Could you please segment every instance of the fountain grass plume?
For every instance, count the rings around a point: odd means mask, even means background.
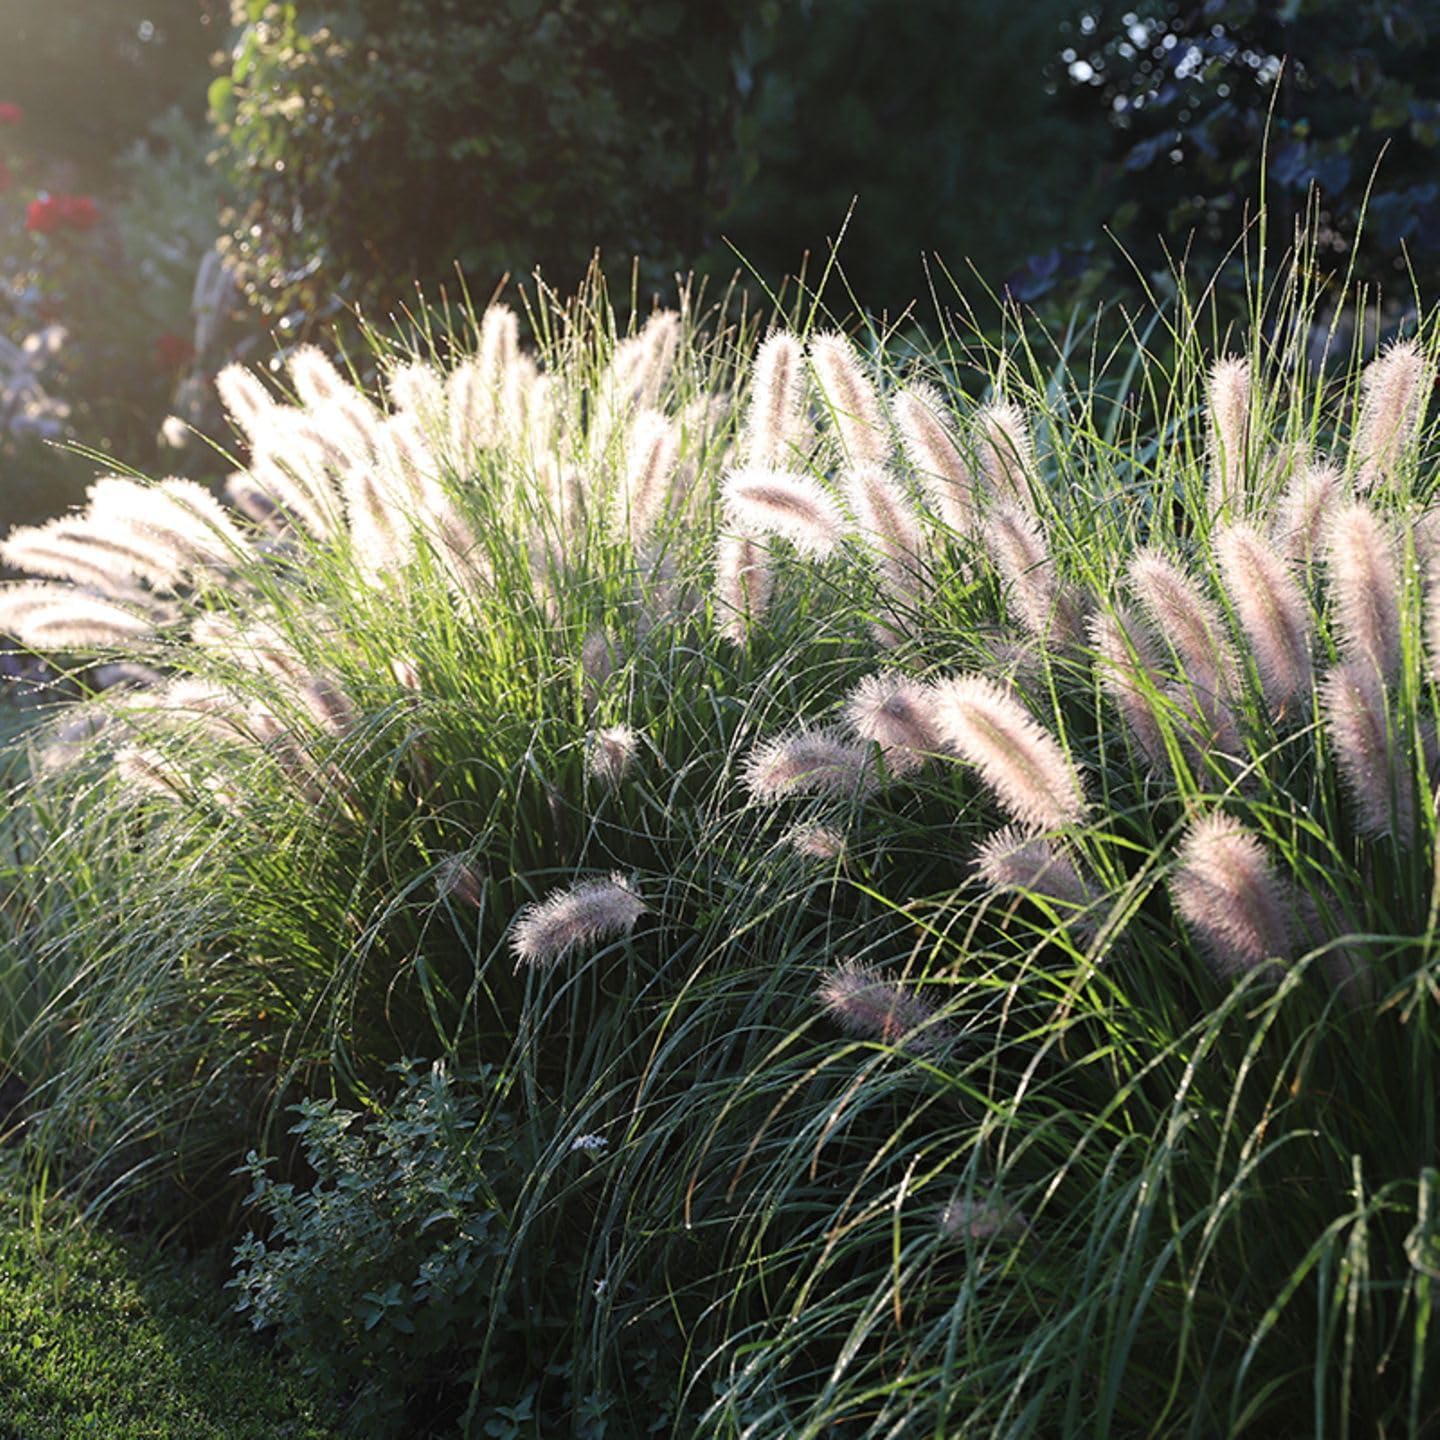
[[[1389,682],[1398,675],[1401,660],[1400,587],[1394,548],[1382,519],[1365,503],[1357,500],[1341,508],[1330,520],[1327,537],[1328,576],[1340,649],[1347,658],[1367,663]]]
[[[545,968],[577,951],[628,935],[648,909],[624,876],[616,872],[606,879],[590,880],[552,893],[543,901],[525,906],[513,924],[510,945],[518,964]]]
[[[892,406],[905,454],[946,526],[957,535],[970,535],[978,524],[977,478],[961,453],[957,438],[947,421],[945,401],[939,390],[929,384],[915,383],[901,389],[893,398]]]
[[[885,414],[875,387],[863,367],[852,343],[838,332],[812,336],[808,349],[821,392],[840,438],[846,457],[851,465],[866,463],[884,465],[891,449]]]
[[[1197,690],[1225,700],[1233,691],[1238,667],[1218,608],[1202,594],[1194,580],[1178,563],[1153,546],[1133,556],[1127,571],[1131,588],[1156,630],[1167,639],[1180,659],[1187,681]]]
[[[1350,659],[1336,666],[1325,677],[1321,687],[1321,709],[1325,730],[1355,808],[1358,830],[1371,836],[1390,835],[1404,848],[1415,842],[1414,779],[1407,749],[1391,716],[1383,679],[1367,659]]]
[[[1280,499],[1271,533],[1279,553],[1292,562],[1309,563],[1321,554],[1327,524],[1343,493],[1342,477],[1337,467],[1327,462],[1303,466],[1292,476]]]
[[[743,535],[722,536],[717,545],[715,563],[715,602],[719,633],[731,643],[740,644],[744,642],[752,627],[766,612],[773,589],[773,575],[768,551],[759,541]]]
[[[899,484],[882,465],[862,462],[849,468],[845,478],[846,494],[862,533],[877,554],[882,585],[891,595],[912,600],[918,596],[925,564],[920,526],[913,507]]]
[[[951,1038],[947,1027],[937,1023],[935,1007],[894,983],[883,974],[853,962],[843,963],[829,972],[815,994],[825,1010],[840,1027],[859,1037],[923,1054],[945,1047]]]
[[[980,407],[974,421],[979,459],[986,486],[994,499],[1029,509],[1035,508],[1032,490],[1038,475],[1033,441],[1027,416],[1022,407],[1001,396]]]
[[[1156,706],[1166,684],[1156,640],[1138,615],[1118,603],[1109,611],[1096,613],[1087,624],[1088,636],[1095,655],[1101,686],[1114,702],[1135,744],[1151,768],[1160,771],[1168,757]]]
[[[844,707],[845,724],[859,739],[879,745],[889,772],[898,775],[916,771],[930,759],[947,751],[936,718],[933,692],[928,685],[896,672],[879,672],[866,676],[850,693]]]
[[[1004,811],[1032,832],[1057,829],[1081,823],[1089,812],[1079,774],[1053,737],[1041,727],[1012,695],[984,675],[968,674],[935,683],[935,711],[939,730],[963,760],[974,765]]]
[[[803,554],[822,559],[828,557],[838,545],[844,529],[843,517],[833,497],[811,476],[775,471],[743,468],[728,472],[723,482],[723,497],[729,521],[738,532],[751,536],[774,535],[789,541]]]
[[[992,558],[1008,586],[1010,602],[1024,629],[1037,639],[1060,649],[1078,644],[1083,632],[1083,614],[1074,593],[1060,581],[1039,519],[1031,511],[1009,502],[1001,502],[991,510],[984,527],[985,540]]]
[[[782,469],[789,465],[802,464],[808,444],[808,425],[805,411],[806,391],[803,348],[798,338],[782,330],[769,336],[759,347],[750,371],[750,396],[741,444],[744,463],[751,468]]]
[[[587,772],[601,787],[612,790],[619,788],[632,771],[639,756],[640,741],[637,734],[629,725],[619,724],[596,731],[591,735],[587,756]]]
[[[994,833],[982,842],[976,853],[977,871],[982,881],[994,892],[1020,894],[1050,901],[1056,906],[1064,920],[1075,923],[1081,932],[1092,933],[1094,926],[1080,914],[1093,905],[1095,897],[1089,885],[1083,880],[1072,859],[1048,839],[1030,834],[1018,827],[1008,826]]]
[[[875,774],[868,747],[848,742],[829,730],[802,730],[756,746],[745,761],[742,780],[752,799],[762,804],[773,804],[794,796],[816,794],[852,797],[864,794],[874,784]]]
[[[1268,706],[1273,715],[1292,714],[1308,700],[1311,686],[1311,611],[1309,602],[1266,537],[1256,528],[1243,524],[1225,525],[1215,536],[1214,547],[1230,600],[1249,640]]]
[[[1435,383],[1435,370],[1414,338],[1392,343],[1385,352],[1370,363],[1362,374],[1362,406],[1352,445],[1357,490],[1364,494],[1392,480],[1407,449],[1412,445],[1422,425],[1431,392]]]
[[[1219,978],[1225,979],[1251,971],[1272,960],[1287,961],[1290,957],[1290,903],[1260,841],[1231,816],[1218,812],[1193,822],[1186,830],[1177,854],[1177,865],[1170,881],[1176,909],[1196,933]]]
[[[1216,362],[1210,372],[1208,391],[1209,459],[1209,502],[1212,515],[1237,518],[1244,513],[1247,499],[1247,479],[1252,387],[1250,362],[1245,358],[1225,357]]]

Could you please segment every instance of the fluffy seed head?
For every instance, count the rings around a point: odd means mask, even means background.
[[[0,588],[0,632],[8,633],[34,650],[73,650],[86,651],[136,646],[156,635],[156,623],[141,610],[64,584],[22,583]]]
[[[1156,629],[1171,643],[1181,661],[1188,681],[1197,692],[1224,697],[1233,687],[1236,665],[1218,609],[1203,594],[1182,567],[1156,549],[1147,549],[1134,556],[1128,570],[1130,585]]]
[[[843,859],[846,852],[846,844],[843,834],[836,828],[817,823],[805,822],[791,827],[784,837],[785,843],[798,853],[813,859],[831,862]]]
[[[1227,357],[1216,362],[1211,372],[1209,385],[1210,503],[1212,514],[1241,515],[1246,497],[1246,473],[1251,401],[1251,373],[1249,361],[1243,358]]]
[[[994,498],[1027,508],[1033,505],[1031,487],[1036,471],[1034,448],[1026,413],[1014,402],[1001,398],[988,403],[980,409],[975,418],[978,455],[987,486]]]
[[[1347,658],[1369,663],[1388,681],[1398,675],[1401,657],[1399,577],[1393,547],[1380,518],[1363,502],[1354,502],[1337,512],[1330,523],[1328,535],[1329,582],[1335,605],[1335,620],[1340,647]]]
[[[1283,888],[1268,860],[1263,845],[1237,821],[1221,812],[1194,822],[1187,830],[1178,851],[1178,865],[1170,884],[1176,908],[1200,938],[1214,969],[1221,978],[1243,974],[1273,959],[1290,959],[1288,914]]]
[[[985,676],[973,674],[938,682],[935,688],[937,724],[962,759],[975,766],[1003,809],[1028,830],[1056,829],[1083,821],[1088,809],[1078,774],[1053,737],[1040,727],[1013,696]]]
[[[947,527],[958,535],[970,535],[977,523],[977,480],[961,453],[955,435],[946,419],[946,408],[941,393],[930,385],[914,384],[901,390],[892,402],[904,451]]]
[[[923,544],[917,518],[908,499],[893,478],[879,465],[863,463],[851,468],[846,477],[846,493],[864,536],[874,551],[883,588],[892,598],[912,601],[919,596],[924,568]]]
[[[1321,706],[1327,735],[1355,805],[1360,831],[1372,835],[1390,834],[1404,846],[1414,842],[1414,785],[1409,761],[1390,718],[1383,683],[1372,665],[1362,659],[1342,662],[1327,674],[1321,687]]]
[[[1328,517],[1338,503],[1343,488],[1339,470],[1331,464],[1317,464],[1302,468],[1293,476],[1280,499],[1272,534],[1280,553],[1291,562],[1307,563],[1319,554]]]
[[[884,464],[890,449],[884,414],[874,386],[867,375],[850,341],[839,333],[817,335],[810,341],[809,352],[824,398],[840,436],[848,459],[853,464],[864,462]]]
[[[1269,707],[1277,715],[1291,711],[1308,696],[1311,682],[1311,619],[1308,601],[1268,541],[1251,525],[1231,524],[1216,535],[1215,550],[1232,604],[1250,641]]]
[[[755,468],[782,468],[791,463],[802,463],[809,442],[805,410],[804,354],[799,340],[784,331],[770,335],[758,349],[751,373],[751,389],[741,449],[747,466]]]
[[[949,1037],[944,1027],[935,1023],[935,1011],[930,1005],[871,970],[849,961],[831,970],[817,992],[817,998],[834,1021],[844,1029],[859,1036],[920,1053],[940,1048]]]
[[[854,795],[867,789],[874,779],[868,748],[844,741],[829,731],[802,731],[755,747],[745,763],[743,782],[751,797],[761,803],[774,803],[795,795],[810,794]]]
[[[998,1234],[1023,1232],[1029,1225],[1023,1213],[997,1192],[986,1197],[969,1196],[958,1190],[941,1211],[939,1228],[946,1238],[958,1241],[987,1239]]]
[[[766,611],[773,588],[773,580],[768,551],[754,539],[739,535],[722,537],[717,546],[715,599],[721,635],[735,644],[743,644],[750,628]]]
[[[647,908],[623,876],[617,873],[606,879],[583,882],[567,889],[553,891],[544,901],[525,906],[514,923],[510,944],[518,963],[547,967],[574,950],[595,945],[629,934]]]
[[[623,482],[619,499],[621,529],[630,536],[632,544],[640,544],[659,518],[669,494],[671,480],[678,464],[681,436],[678,424],[656,410],[646,410],[635,417],[628,434],[622,477]]]
[[[239,364],[230,364],[221,369],[215,379],[216,389],[228,417],[253,445],[264,432],[268,417],[276,407],[268,391],[256,376]]]
[[[977,853],[977,866],[980,877],[989,888],[1000,893],[1021,893],[1053,901],[1063,913],[1083,911],[1094,902],[1091,890],[1079,874],[1072,860],[1049,840],[1026,834],[1016,827],[1006,827],[984,840]]]
[[[992,558],[1008,585],[1018,619],[1025,629],[1039,640],[1065,647],[1077,643],[1083,630],[1080,608],[1072,592],[1059,581],[1038,516],[1012,503],[1003,502],[994,507],[985,525],[985,538]]]
[[[1091,617],[1088,629],[1090,643],[1094,649],[1101,686],[1114,701],[1136,744],[1151,768],[1160,769],[1167,755],[1152,696],[1158,695],[1165,683],[1157,645],[1140,618],[1119,604],[1109,613],[1099,613]]]
[[[623,724],[599,730],[592,737],[587,760],[587,771],[598,784],[614,790],[623,782],[631,770],[639,754],[639,739],[634,730]]]
[[[847,698],[844,715],[847,725],[861,739],[879,745],[891,774],[903,774],[919,769],[929,758],[946,749],[935,717],[933,693],[927,685],[900,674],[882,672],[866,676]]]
[[[1435,375],[1417,341],[1411,339],[1393,344],[1367,367],[1361,380],[1364,395],[1353,447],[1357,461],[1356,486],[1362,493],[1390,480],[1422,424]]]
[[[775,535],[790,541],[801,553],[824,559],[833,552],[843,533],[843,518],[834,500],[812,477],[776,471],[743,469],[728,472],[722,489],[728,517],[735,529],[749,536]]]

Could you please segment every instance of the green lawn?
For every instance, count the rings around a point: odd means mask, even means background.
[[[274,1440],[329,1436],[335,1432],[320,1419],[324,1408],[279,1369],[268,1353],[230,1314],[213,1281],[155,1261],[139,1245],[127,1244],[52,1207],[38,1239],[12,1189],[0,1189],[0,1440],[63,1440],[77,1436],[156,1440],[162,1437]]]

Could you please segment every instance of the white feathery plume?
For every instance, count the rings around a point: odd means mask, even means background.
[[[0,545],[0,558],[15,569],[91,587],[118,600],[137,595],[137,582],[146,582],[159,591],[173,591],[182,572],[173,550],[140,537],[128,537],[115,526],[97,526],[85,516],[69,515],[34,526],[16,527]]]
[[[475,452],[495,444],[498,410],[498,395],[488,382],[478,357],[467,357],[459,362],[445,380],[448,420],[449,455],[452,462],[463,474],[469,471]]]
[[[402,569],[415,556],[412,519],[379,472],[367,469],[354,471],[346,476],[343,483],[350,532],[357,568],[370,583],[378,583],[385,575]]]
[[[587,759],[587,771],[591,778],[603,787],[612,790],[618,788],[631,772],[639,755],[639,737],[631,727],[621,724],[602,729],[592,734]]]
[[[809,343],[809,355],[821,388],[850,464],[870,463],[883,466],[890,451],[885,415],[874,385],[867,375],[851,342],[838,332],[814,336]]]
[[[1339,470],[1330,463],[1318,463],[1298,469],[1281,496],[1271,533],[1282,555],[1291,562],[1308,563],[1320,553],[1327,518],[1339,502],[1342,492],[1342,480]]]
[[[862,740],[878,744],[890,774],[901,775],[918,769],[934,756],[948,750],[939,730],[934,711],[934,696],[929,686],[896,672],[881,672],[868,675],[852,690],[845,703],[844,718],[848,728]]]
[[[741,446],[746,466],[761,468],[782,468],[789,464],[803,464],[809,441],[805,404],[804,354],[799,340],[785,331],[771,334],[757,350],[750,377],[750,396]]]
[[[1248,359],[1226,356],[1215,363],[1210,374],[1208,392],[1210,503],[1212,515],[1226,514],[1236,518],[1244,512],[1246,498],[1247,455],[1250,429],[1251,397],[1251,368]]]
[[[944,524],[957,535],[970,535],[977,525],[977,479],[960,451],[956,436],[947,421],[945,402],[940,392],[931,385],[918,383],[907,386],[896,395],[892,405],[905,454],[934,502]]]
[[[736,644],[743,644],[751,628],[766,612],[773,588],[773,578],[768,551],[757,541],[745,535],[721,536],[717,545],[715,600],[721,636]]]
[[[1286,893],[1259,840],[1231,817],[1218,812],[1190,824],[1178,849],[1178,866],[1171,879],[1171,892],[1176,907],[1200,940],[1219,978],[1245,974],[1272,960],[1288,961],[1291,957]]]
[[[975,416],[974,427],[977,432],[977,453],[986,485],[994,498],[1026,508],[1033,508],[1031,489],[1037,475],[1035,453],[1028,420],[1022,408],[1007,399],[997,398],[982,406]]]
[[[1114,701],[1136,744],[1152,769],[1164,766],[1166,749],[1152,694],[1158,695],[1164,688],[1160,657],[1154,639],[1139,617],[1118,604],[1110,613],[1096,613],[1089,622],[1089,639],[1095,652],[1101,686]]]
[[[843,860],[847,849],[843,834],[833,827],[814,822],[802,822],[791,827],[784,836],[784,843],[797,853],[811,859],[833,862]]]
[[[753,799],[764,804],[775,803],[792,796],[806,794],[862,795],[873,783],[874,773],[868,748],[841,739],[832,732],[803,730],[754,747],[744,766],[743,783]]]
[[[1134,555],[1127,571],[1131,587],[1156,630],[1166,638],[1180,658],[1186,680],[1196,691],[1225,701],[1233,691],[1237,665],[1218,608],[1202,594],[1192,578],[1179,564],[1153,547]]]
[[[474,909],[483,909],[485,902],[485,876],[477,865],[463,855],[452,855],[439,865],[435,873],[437,892],[442,898],[453,899]]]
[[[593,705],[605,683],[613,673],[620,657],[604,629],[597,629],[588,633],[583,642],[581,652],[581,666],[587,703]]]
[[[132,744],[121,748],[115,754],[114,765],[122,785],[133,793],[156,796],[170,800],[183,799],[189,795],[191,787],[184,774],[167,755],[155,747]]]
[[[246,473],[234,472],[226,477],[223,486],[226,495],[232,505],[253,524],[273,536],[283,535],[289,527],[284,514],[272,499]]]
[[[1415,517],[1411,526],[1411,537],[1421,577],[1428,583],[1440,576],[1440,506],[1432,506]]]
[[[951,1039],[949,1028],[936,1023],[934,1007],[877,972],[853,962],[844,962],[828,972],[816,996],[832,1019],[842,1028],[861,1037],[923,1054],[941,1047]]]
[[[246,437],[252,445],[263,435],[273,413],[278,407],[261,381],[242,365],[233,363],[222,368],[215,377],[215,386],[223,407],[229,419]]]
[[[44,742],[35,752],[33,763],[37,772],[48,775],[63,773],[96,751],[96,742],[103,733],[114,725],[116,716],[107,708],[76,705],[67,708],[61,721],[43,730]]]
[[[357,392],[317,345],[303,344],[294,348],[288,355],[286,364],[291,381],[302,404],[307,407],[318,408],[337,401],[346,400]]]
[[[1342,775],[1355,803],[1361,832],[1372,835],[1391,834],[1402,846],[1414,843],[1414,786],[1408,757],[1391,722],[1381,677],[1367,660],[1353,659],[1340,663],[1326,675],[1321,688],[1321,706],[1326,730]]]
[[[93,650],[130,647],[154,637],[160,612],[143,610],[69,585],[40,582],[22,582],[0,588],[0,633],[9,633],[30,649]]]
[[[671,375],[678,352],[681,337],[682,321],[678,311],[671,309],[658,309],[648,318],[638,337],[640,343],[640,359],[633,373],[633,403],[643,407],[656,407]]]
[[[939,1222],[940,1232],[950,1240],[981,1240],[1005,1233],[1023,1233],[1030,1223],[1022,1212],[997,1191],[986,1197],[970,1197],[958,1190],[942,1209]]]
[[[937,726],[962,759],[975,766],[1003,809],[1028,830],[1059,829],[1083,821],[1088,809],[1078,773],[1055,739],[1038,724],[1011,694],[984,675],[968,674],[935,683]]]
[[[736,530],[751,536],[774,535],[789,541],[803,554],[823,559],[832,554],[843,534],[843,518],[836,502],[816,480],[809,476],[776,471],[744,468],[729,471],[724,477],[722,493],[728,517]]]
[[[658,521],[670,492],[670,486],[678,463],[681,437],[679,425],[656,410],[643,410],[633,419],[627,438],[620,493],[618,499],[620,527],[635,545],[641,543]]]
[[[89,511],[101,524],[127,523],[165,538],[183,552],[189,574],[202,567],[225,565],[252,557],[254,553],[250,540],[236,526],[231,515],[206,488],[188,479],[168,478],[149,486],[114,475],[94,481],[88,491]]]
[[[389,375],[387,388],[393,404],[398,411],[410,415],[422,426],[429,429],[438,425],[448,416],[444,379],[433,366],[423,361],[415,360],[398,367]]]
[[[1335,513],[1328,527],[1327,548],[1329,582],[1335,605],[1335,621],[1340,648],[1347,658],[1369,662],[1385,680],[1393,680],[1399,672],[1401,656],[1400,615],[1400,588],[1394,548],[1382,519],[1364,503],[1356,500]]]
[[[850,467],[846,475],[846,493],[863,535],[877,553],[880,575],[885,589],[891,596],[912,601],[919,598],[925,566],[919,522],[906,495],[882,465],[863,462]]]
[[[1079,603],[1070,588],[1060,583],[1038,516],[1010,502],[1000,502],[989,512],[984,531],[989,552],[1009,588],[1018,618],[1025,629],[1040,641],[1064,647],[1080,642],[1083,620]]]
[[[647,908],[627,881],[618,872],[607,879],[587,881],[566,889],[554,891],[542,902],[527,905],[515,919],[510,945],[518,963],[547,967],[578,948],[588,947],[629,934]]]
[[[1064,918],[1075,921],[1078,930],[1091,930],[1094,926],[1079,915],[1094,903],[1094,895],[1079,873],[1072,859],[1045,838],[1030,835],[1012,825],[994,833],[981,844],[977,853],[977,866],[981,879],[994,892],[1030,895],[1053,902]]]
[[[1224,526],[1215,536],[1214,546],[1227,591],[1251,646],[1268,706],[1277,717],[1305,704],[1311,687],[1311,615],[1308,601],[1267,539],[1253,526],[1238,523]]]
[[[1362,376],[1363,401],[1351,450],[1357,462],[1356,487],[1362,494],[1392,479],[1405,450],[1420,430],[1436,375],[1417,341],[1409,339],[1395,343],[1368,365]]]

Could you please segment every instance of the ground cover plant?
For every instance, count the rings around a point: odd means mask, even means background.
[[[690,294],[618,327],[604,291],[532,296],[525,318],[505,307],[420,320],[402,343],[376,335],[384,388],[366,395],[315,347],[294,349],[281,387],[235,367],[220,378],[236,437],[228,506],[187,481],[98,480],[84,512],[10,534],[3,558],[34,576],[0,592],[0,623],[88,690],[33,747],[34,780],[15,797],[34,846],[8,877],[6,987],[24,1001],[3,1058],[25,1081],[25,1145],[99,1204],[168,1206],[239,1240],[234,1294],[378,1433],[685,1435],[1426,1434],[1435,1424],[1435,772],[1439,635],[1429,324],[1369,357],[1314,330],[1325,289],[1301,257],[1282,286],[1256,284],[1248,333],[1218,332],[1203,301],[1185,299],[1102,349],[1094,332],[1007,331],[997,346],[943,313],[935,341],[835,327],[809,299],[764,322]]]

